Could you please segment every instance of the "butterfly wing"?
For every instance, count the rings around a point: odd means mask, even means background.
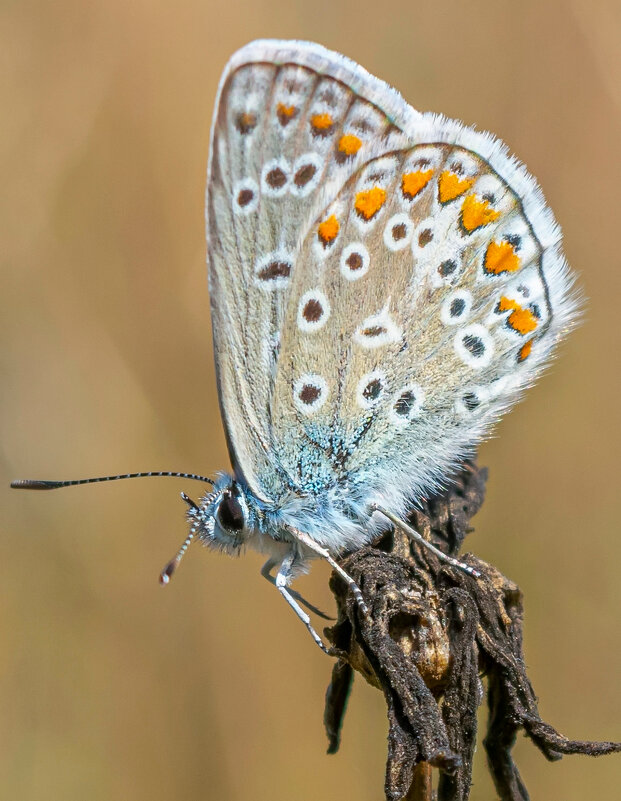
[[[273,448],[273,397],[281,334],[294,276],[306,267],[300,260],[300,248],[321,209],[331,202],[358,167],[371,157],[406,144],[402,130],[420,117],[396,92],[352,62],[317,45],[300,42],[257,41],[237,52],[226,67],[220,84],[212,132],[206,206],[209,273],[215,353],[221,407],[234,468],[260,499],[275,500],[290,490],[299,488],[297,471],[279,459]]]
[[[557,343],[574,323],[578,304],[570,274],[560,249],[560,232],[535,182],[496,139],[440,117],[425,115],[405,128],[411,145],[365,162],[319,215],[301,247],[299,261],[305,268],[295,273],[283,326],[273,406],[272,444],[279,461],[305,490],[318,494],[337,484],[345,496],[388,501],[395,510],[438,487],[460,460],[469,455],[499,417],[535,379],[547,363]]]
[[[239,52],[225,71],[213,133],[207,211],[212,306],[221,402],[236,469],[259,497],[275,501],[293,491],[319,500],[328,496],[386,503],[399,514],[408,502],[432,490],[476,445],[502,413],[536,377],[576,315],[572,282],[560,250],[560,233],[534,181],[496,139],[440,117],[414,112],[395,92],[351,62],[316,45],[260,41]]]

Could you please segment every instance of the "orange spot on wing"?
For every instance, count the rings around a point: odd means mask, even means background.
[[[257,122],[256,115],[251,112],[243,112],[238,115],[236,122],[236,126],[241,134],[246,134],[253,130]]]
[[[538,323],[537,318],[529,309],[522,307],[519,303],[504,296],[502,296],[497,307],[499,312],[511,311],[507,318],[507,324],[514,330],[523,335],[525,335],[535,330]]]
[[[370,220],[379,211],[386,201],[386,191],[380,187],[373,187],[372,189],[363,191],[356,194],[355,203],[355,208],[358,214],[366,220]]]
[[[518,361],[521,362],[528,358],[532,350],[532,340],[527,341],[520,349],[518,353]]]
[[[467,190],[471,188],[474,183],[474,178],[461,178],[455,173],[448,171],[444,171],[440,176],[438,183],[439,200],[443,204],[447,203],[464,194]]]
[[[413,199],[429,182],[434,172],[431,168],[430,170],[421,170],[403,175],[401,185],[403,195],[408,199]]]
[[[492,241],[488,247],[484,259],[484,269],[489,273],[498,274],[506,272],[513,272],[519,269],[520,265],[520,261],[512,244],[508,242],[503,242],[499,243]]]
[[[505,296],[502,296],[498,304],[498,312],[504,312],[513,309],[521,308],[517,302],[510,299]]]
[[[355,155],[362,145],[362,140],[352,134],[346,134],[341,137],[338,144],[338,148],[340,152],[347,156]]]
[[[467,231],[471,232],[478,228],[496,220],[501,214],[492,208],[487,200],[480,200],[473,194],[466,196],[462,205],[461,220],[463,228]]]
[[[314,131],[320,133],[329,133],[334,123],[331,115],[327,113],[323,113],[319,114],[316,114],[311,117],[311,125]]]
[[[282,126],[286,126],[290,121],[296,113],[296,107],[292,105],[288,106],[282,103],[278,103],[277,108],[277,115],[280,122]]]
[[[528,309],[523,308],[519,308],[510,313],[507,319],[508,324],[515,330],[524,335],[531,332],[537,328],[537,319],[533,313]]]
[[[333,215],[318,225],[318,235],[323,244],[326,245],[330,244],[336,237],[340,229],[340,225],[336,217]]]

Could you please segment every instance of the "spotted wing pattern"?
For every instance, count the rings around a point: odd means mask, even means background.
[[[272,398],[281,331],[293,275],[303,269],[298,250],[322,208],[329,203],[361,164],[377,154],[403,146],[407,140],[400,131],[420,115],[405,105],[396,92],[354,64],[315,45],[267,41],[252,43],[233,56],[222,77],[212,133],[206,207],[210,289],[215,350],[222,410],[234,465],[258,497],[273,499],[297,484],[297,478],[278,462],[272,448]],[[329,225],[324,228],[327,239],[331,236]]]
[[[564,263],[556,251],[558,231],[546,214],[537,218],[539,237],[525,211],[534,190],[522,172],[511,165],[518,189],[510,186],[479,152],[488,140],[468,142],[469,147],[432,140],[446,134],[452,124],[438,120],[424,143],[373,160],[362,166],[318,219],[303,244],[298,258],[305,268],[294,275],[291,297],[284,323],[274,402],[273,448],[302,487],[320,492],[336,481],[353,491],[362,484],[367,494],[391,495],[395,486],[409,489],[410,498],[430,490],[476,445],[495,420],[535,378],[572,317],[573,303],[568,297],[569,283]],[[469,132],[453,128],[467,142]],[[522,181],[531,195],[520,195]]]
[[[315,45],[300,45],[277,57],[279,43],[256,43],[225,76],[214,134],[208,203],[208,224],[213,313],[222,404],[237,466],[257,494],[273,501],[292,490],[317,496],[336,485],[356,496],[364,486],[365,497],[391,501],[395,510],[433,488],[483,436],[498,417],[536,377],[576,315],[570,280],[560,249],[560,233],[535,183],[494,138],[432,114],[419,115],[384,85],[341,57]]]

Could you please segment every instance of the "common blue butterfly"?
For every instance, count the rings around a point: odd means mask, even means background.
[[[495,138],[438,115],[416,111],[394,90],[351,61],[314,43],[264,40],[251,43],[232,56],[221,79],[212,126],[206,202],[207,254],[219,397],[234,472],[215,479],[172,473],[211,482],[214,488],[196,504],[187,497],[190,536],[162,574],[165,583],[193,538],[232,554],[249,545],[269,555],[264,571],[304,622],[318,644],[325,648],[288,584],[315,556],[324,557],[348,581],[364,612],[360,591],[334,560],[340,553],[366,545],[391,524],[418,538],[405,521],[413,503],[440,488],[548,362],[557,342],[574,324],[579,303],[560,246],[560,231],[535,181]],[[14,487],[49,488],[119,477],[71,482],[17,481]],[[441,555],[473,574],[473,569]]]

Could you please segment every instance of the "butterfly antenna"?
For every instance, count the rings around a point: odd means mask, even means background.
[[[11,482],[11,487],[16,489],[49,490],[63,487],[102,482],[127,479],[147,477],[172,477],[189,479],[201,481],[214,485],[214,480],[208,477],[190,473],[166,471],[156,472],[151,471],[119,475],[108,476],[74,480],[54,481],[50,480],[20,479]]]
[[[159,579],[161,585],[166,586],[170,581],[176,569],[194,538],[197,530],[193,527],[181,546],[173,559],[168,562],[160,574]],[[200,511],[198,505],[184,493],[182,491],[181,496],[192,510]]]

